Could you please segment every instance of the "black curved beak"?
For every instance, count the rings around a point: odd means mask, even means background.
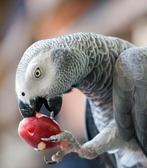
[[[59,112],[61,108],[62,104],[62,97],[58,96],[59,97],[51,98],[48,102],[47,99],[40,97],[35,98],[37,99],[30,100],[30,105],[28,104],[26,104],[21,101],[19,101],[19,106],[20,112],[24,118],[29,117],[35,116],[36,112],[39,112],[44,113],[40,111],[40,110],[43,104],[49,112],[48,116],[49,115],[50,117],[51,111],[55,117]]]

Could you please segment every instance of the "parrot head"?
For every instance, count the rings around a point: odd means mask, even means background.
[[[62,103],[62,95],[72,88],[76,81],[77,77],[78,76],[72,75],[74,67],[72,58],[70,58],[71,52],[67,49],[57,48],[51,49],[42,43],[46,43],[43,41],[39,41],[41,42],[37,42],[27,49],[20,61],[17,68],[16,75],[15,88],[18,99],[19,107],[21,113],[23,117],[30,117],[35,115],[40,109],[43,104],[44,104],[48,111],[53,112],[55,116],[60,110]]]

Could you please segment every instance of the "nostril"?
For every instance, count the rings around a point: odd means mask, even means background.
[[[23,95],[21,96],[25,96],[25,93],[24,92],[20,93]]]

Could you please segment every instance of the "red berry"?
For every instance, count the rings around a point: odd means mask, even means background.
[[[54,147],[58,145],[58,143],[52,142],[47,142],[40,139],[43,138],[48,138],[53,135],[57,134],[61,132],[61,130],[58,124],[55,120],[52,119],[47,116],[37,112],[35,117],[24,118],[20,123],[18,129],[18,133],[21,138],[30,145],[35,148],[39,150],[43,150],[49,148]]]

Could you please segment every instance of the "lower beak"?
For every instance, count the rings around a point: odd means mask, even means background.
[[[48,114],[50,117],[51,111],[55,117],[59,112],[61,108],[62,104],[62,97],[57,97],[53,98],[48,101],[47,100],[47,99],[40,97],[35,98],[37,99],[30,100],[30,105],[28,104],[26,104],[21,101],[19,101],[19,108],[21,113],[24,118],[29,117],[35,116],[36,112],[44,113],[45,112],[39,110],[42,108],[43,103],[49,113]]]

